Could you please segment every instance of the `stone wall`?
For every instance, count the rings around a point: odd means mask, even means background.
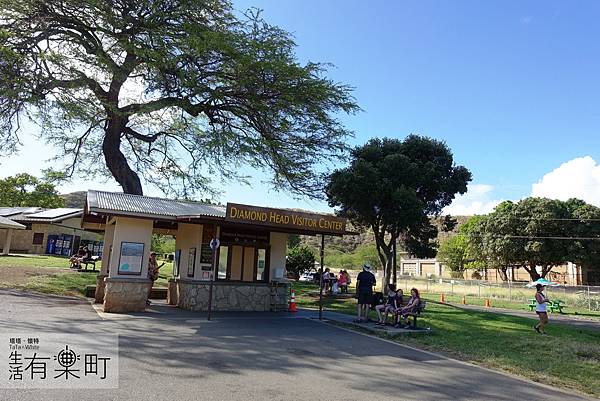
[[[212,310],[217,311],[269,311],[271,306],[271,291],[269,285],[264,283],[217,282],[213,285],[213,297]],[[177,306],[183,309],[198,311],[208,311],[208,305],[209,283],[202,281],[183,279],[176,280],[178,291],[178,299]]]
[[[151,284],[151,280],[146,278],[120,278],[108,277],[104,279],[105,285],[104,303],[103,308],[104,312],[112,312],[116,313],[129,312],[141,312],[145,310],[148,293]]]
[[[95,303],[103,303],[104,301],[105,289],[105,283],[104,279],[109,276],[105,274],[98,274],[97,276],[95,294]]]

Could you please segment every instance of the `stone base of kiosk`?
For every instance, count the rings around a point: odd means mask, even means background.
[[[170,305],[177,305],[178,303],[178,296],[177,279],[172,278],[168,280],[167,297],[167,304]]]
[[[98,274],[97,276],[95,294],[95,303],[103,303],[104,301],[105,285],[104,279],[109,276],[105,274]]]
[[[103,308],[104,312],[120,313],[127,312],[140,312],[145,310],[148,292],[148,290],[151,284],[151,280],[147,278],[124,278],[108,277],[104,279],[105,286],[104,303]]]
[[[213,283],[213,294],[212,311],[269,311],[271,304],[271,291],[269,285],[265,283],[220,282]],[[208,305],[209,283],[204,281],[185,279],[174,280],[178,290],[177,306],[182,309],[197,311],[208,311]]]

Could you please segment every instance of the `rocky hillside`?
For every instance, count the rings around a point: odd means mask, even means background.
[[[85,204],[87,193],[86,191],[79,191],[60,195],[65,201],[65,207],[72,208],[83,208]]]
[[[349,235],[342,237],[325,236],[325,249],[331,251],[335,251],[343,253],[352,253],[358,248],[363,246],[374,245],[375,242],[373,233],[371,229],[361,232],[349,224],[347,229],[350,231],[357,232],[357,235]],[[453,231],[447,232],[440,231],[438,235],[438,241],[442,241],[456,232],[461,224],[465,223],[471,216],[451,216],[457,220],[457,224]],[[320,248],[321,240],[321,236],[301,236],[301,243],[315,250]],[[436,219],[436,225],[440,228],[439,219]]]

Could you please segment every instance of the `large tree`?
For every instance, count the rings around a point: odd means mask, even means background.
[[[432,223],[432,217],[439,216],[443,208],[451,203],[457,193],[465,193],[472,174],[464,167],[454,165],[453,154],[444,142],[412,134],[403,140],[393,139],[372,139],[364,145],[352,149],[350,166],[334,171],[326,188],[329,204],[338,209],[339,213],[348,218],[358,227],[373,229],[379,258],[384,274],[384,285],[389,283],[392,270],[393,243],[397,241],[407,252],[420,257],[431,257],[435,255],[436,241],[438,230]],[[453,222],[446,220],[446,226]]]
[[[466,269],[478,269],[485,266],[481,261],[478,247],[473,246],[474,242],[471,240],[473,232],[482,219],[486,218],[482,216],[474,216],[459,227],[458,232],[441,242],[436,258],[457,277],[462,278]]]
[[[164,192],[184,196],[211,189],[209,177],[241,178],[240,165],[271,171],[273,184],[300,194],[312,195],[321,188],[320,173],[314,168],[343,154],[348,132],[334,116],[340,112],[352,113],[358,110],[348,86],[324,78],[326,65],[315,63],[299,64],[294,55],[295,44],[290,34],[261,20],[260,13],[251,10],[242,16],[236,14],[227,0],[0,0],[0,150],[11,151],[17,146],[21,119],[27,117],[40,124],[42,136],[47,143],[59,147],[59,160],[67,161],[63,169],[68,177],[76,173],[113,176],[126,193],[142,194],[142,180],[160,187]]]
[[[28,206],[35,207],[54,208],[63,207],[65,202],[63,198],[59,195],[53,184],[45,179],[41,180],[35,177],[25,173],[0,179],[0,207],[23,207]]]
[[[527,198],[515,203],[510,201],[506,201],[497,206],[494,211],[481,220],[472,234],[477,247],[490,267],[498,268],[521,267],[525,269],[533,280],[546,276],[553,266],[564,264],[571,258],[573,249],[573,224],[570,211],[565,202],[543,198]]]

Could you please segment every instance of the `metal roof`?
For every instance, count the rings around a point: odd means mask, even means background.
[[[0,207],[0,216],[5,217],[11,216],[19,214],[29,214],[39,212],[44,210],[44,209],[37,207]]]
[[[1,216],[0,217],[0,228],[5,229],[23,229],[27,228],[25,226],[14,221],[8,218]]]
[[[34,213],[27,215],[28,218],[37,219],[53,219],[69,215],[75,215],[83,213],[83,209],[79,208],[56,208],[54,209],[47,209],[40,212]]]
[[[87,196],[87,204],[88,212],[93,212],[111,214],[118,214],[164,218],[174,220],[182,216],[199,216],[225,218],[226,210],[225,206],[220,206],[188,201],[175,200],[120,193],[89,190]]]

